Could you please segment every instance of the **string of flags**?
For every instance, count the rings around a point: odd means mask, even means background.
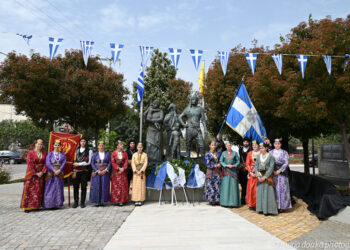
[[[60,38],[49,37],[49,56],[51,61],[57,53],[59,47],[64,39]],[[84,62],[87,67],[88,61],[94,45],[94,41],[80,41]],[[226,75],[228,62],[231,53],[236,53],[243,54],[239,52],[218,51],[217,56],[220,62],[224,76]],[[111,57],[114,65],[116,65],[121,53],[124,48],[124,44],[110,43]],[[169,52],[170,58],[174,67],[177,68],[179,63],[180,57],[182,53],[182,49],[174,48],[168,48]],[[147,64],[147,61],[153,51],[153,47],[144,46],[140,46],[141,58],[141,68]],[[189,52],[192,58],[195,69],[198,70],[198,68],[202,59],[204,50],[200,50],[190,49]],[[254,75],[258,54],[267,54],[265,53],[245,53],[245,57],[253,75]],[[306,66],[308,59],[308,55],[298,54],[300,55],[295,55],[298,60],[302,78],[304,78]],[[282,74],[283,58],[283,54],[276,54],[271,54],[280,75]],[[332,61],[332,57],[339,57],[341,56],[322,55],[329,75],[331,75]],[[21,36],[27,44],[30,47],[30,42],[33,36],[26,34],[21,34],[17,33],[16,35]],[[348,65],[350,60],[350,55],[345,53],[344,58],[344,71]],[[142,99],[143,93],[141,89],[144,85],[140,83],[140,100]],[[143,80],[144,71],[139,73],[139,78]],[[293,55],[291,54],[284,54],[285,55]]]

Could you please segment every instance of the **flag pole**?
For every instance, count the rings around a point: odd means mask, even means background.
[[[142,131],[143,127],[142,129],[143,115],[143,99],[144,95],[141,100],[140,109],[140,127],[139,138],[139,142],[143,143],[142,142]],[[142,61],[142,68],[143,80],[145,84],[144,78],[145,80],[144,68],[144,64]]]

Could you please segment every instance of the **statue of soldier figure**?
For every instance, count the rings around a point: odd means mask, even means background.
[[[146,141],[146,149],[148,157],[148,161],[150,165],[156,163],[160,163],[162,160],[162,149],[161,145],[162,139],[162,131],[161,126],[164,116],[163,111],[159,107],[159,101],[155,100],[151,106],[146,110],[144,116],[145,116],[145,120],[149,125],[147,130]]]
[[[182,122],[182,117],[187,117],[187,124],[185,125],[186,129],[186,158],[190,158],[191,143],[194,139],[198,142],[199,150],[201,156],[201,160],[204,161],[205,152],[204,149],[204,141],[200,126],[200,123],[202,123],[204,130],[204,134],[207,134],[207,130],[205,116],[204,109],[198,105],[199,98],[195,95],[190,98],[190,103],[179,117]]]
[[[172,103],[173,104],[170,104],[168,109],[170,112],[166,115],[164,119],[164,123],[166,130],[167,134],[166,143],[166,157],[170,159],[179,159],[181,158],[180,151],[180,138],[182,138],[181,128],[186,126],[180,118],[177,112],[176,105]]]

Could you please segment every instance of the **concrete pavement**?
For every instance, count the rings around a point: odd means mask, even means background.
[[[144,206],[135,208],[121,227],[108,243],[104,249],[121,249],[125,250],[134,249],[165,249],[169,250],[176,249],[186,250],[191,249],[243,249],[252,249],[256,250],[263,249],[295,249],[286,243],[274,236],[227,209],[219,206],[213,207],[203,203],[194,206],[190,205],[182,205],[174,206],[165,204],[160,206],[156,203],[146,203]]]

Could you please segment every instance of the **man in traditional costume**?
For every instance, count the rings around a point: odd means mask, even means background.
[[[230,207],[239,207],[241,204],[239,193],[237,169],[239,165],[240,161],[238,154],[234,151],[232,151],[232,145],[230,141],[225,143],[227,151],[223,152],[220,157],[220,164],[224,169],[224,176],[221,182],[220,201],[220,205]]]
[[[77,208],[79,203],[79,186],[81,186],[81,201],[80,205],[82,209],[87,206],[85,204],[87,189],[87,183],[90,177],[91,163],[92,156],[94,152],[86,147],[87,141],[83,136],[80,140],[79,145],[76,151],[75,160],[73,164],[73,172],[72,176],[74,192],[74,201],[73,208]]]
[[[116,150],[112,153],[111,158],[112,169],[111,174],[111,203],[115,203],[121,206],[129,200],[129,188],[127,172],[128,164],[128,157],[127,153],[123,150],[124,144],[119,140],[115,142]]]
[[[248,179],[247,178],[248,173],[246,169],[246,159],[249,151],[251,151],[250,142],[249,138],[247,137],[246,136],[243,140],[243,145],[239,147],[240,163],[240,165],[238,171],[238,178],[241,185],[241,204],[246,204],[246,192]]]
[[[42,204],[43,195],[44,189],[44,175],[47,169],[45,165],[46,159],[46,154],[43,150],[43,140],[37,139],[35,142],[35,149],[29,152],[27,156],[27,168],[26,173],[24,179],[24,185],[21,203],[20,207],[25,211],[23,212],[28,212],[31,210],[35,210],[41,208]]]
[[[268,145],[264,143],[265,144],[260,144],[260,154],[257,158],[255,165],[255,174],[258,178],[257,189],[256,211],[265,215],[273,214],[274,215],[278,214],[276,201],[275,196],[273,177],[274,165],[275,164],[274,157],[267,152],[268,148]]]
[[[148,159],[147,154],[143,152],[143,147],[142,143],[138,143],[137,148],[138,151],[133,155],[132,160],[133,177],[132,190],[132,201],[134,201],[136,206],[140,206],[145,199],[146,197],[146,177],[145,173],[148,163]]]
[[[64,175],[63,170],[65,166],[66,162],[66,157],[64,153],[60,151],[61,142],[58,139],[54,141],[54,150],[48,153],[46,160],[46,165],[48,169],[47,174],[45,178],[45,187],[43,203],[43,208],[58,208],[63,206],[64,198]]]
[[[129,142],[129,145],[127,150],[126,151],[126,152],[128,156],[128,167],[127,171],[128,177],[128,182],[130,186],[132,178],[133,177],[133,173],[131,165],[132,158],[133,154],[137,152],[136,145],[136,141],[133,139],[132,138]]]
[[[249,208],[254,208],[255,210],[256,204],[256,196],[257,178],[255,174],[255,164],[258,156],[260,155],[259,146],[256,141],[253,141],[252,144],[253,150],[248,153],[246,160],[246,169],[248,172],[248,179],[247,188],[246,199],[246,203]]]
[[[103,206],[105,202],[110,201],[110,179],[109,172],[111,168],[111,164],[110,157],[109,153],[104,151],[104,142],[99,140],[98,145],[98,152],[94,153],[91,162],[92,169],[93,169],[90,189],[90,193],[89,202],[94,203],[98,206]]]
[[[292,207],[291,202],[289,183],[288,175],[289,171],[289,156],[287,151],[281,149],[281,143],[279,139],[275,139],[274,144],[274,149],[269,152],[273,157],[275,161],[274,172],[274,176],[273,176],[275,187],[277,207],[281,211]]]
[[[210,151],[206,154],[205,159],[205,163],[207,167],[205,184],[204,187],[204,194],[203,192],[204,199],[208,201],[211,205],[215,205],[219,203],[220,201],[220,188],[221,184],[222,170],[221,166],[219,162],[220,156],[221,153],[216,151],[216,143],[215,141],[211,141],[209,147]]]

